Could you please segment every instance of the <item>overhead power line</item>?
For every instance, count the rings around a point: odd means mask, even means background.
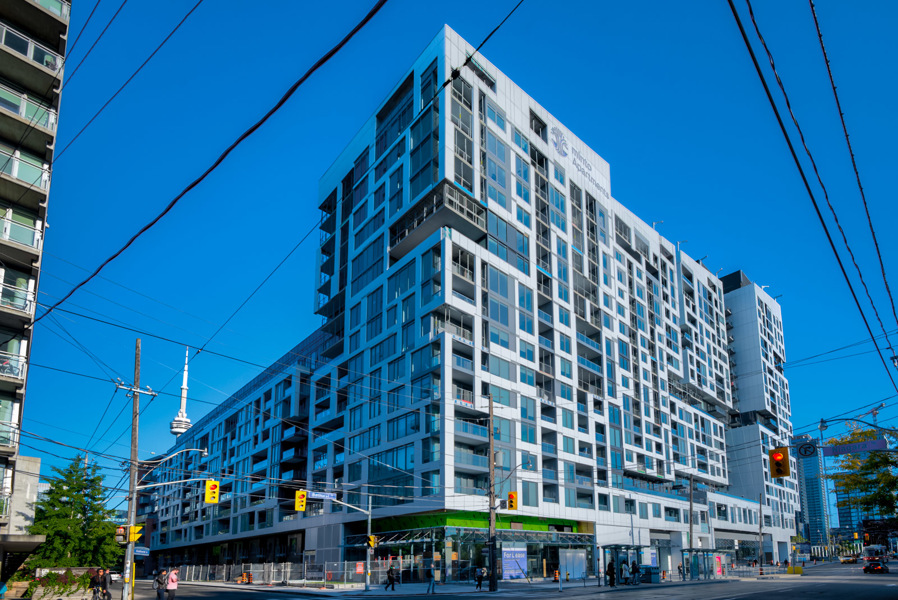
[[[827,71],[834,99],[842,127],[845,140],[849,153],[858,188],[864,208],[868,224],[881,270],[881,274],[890,303],[893,316],[898,325],[898,314],[888,281],[883,259],[864,190],[859,173],[855,154],[852,146],[840,100],[834,80],[830,62],[824,42],[813,0],[809,0],[809,3],[817,33],[820,47]]]
[[[34,320],[38,322],[66,301],[79,289],[96,277],[100,272],[133,244],[137,239],[154,226],[167,214],[172,210],[183,197],[203,181],[224,162],[224,161],[240,144],[254,133],[276,113],[280,110],[306,80],[322,66],[326,63],[354,37],[377,13],[388,0],[379,0],[359,23],[342,39],[332,48],[314,63],[286,92],[265,115],[245,131],[220,154],[213,164],[172,199],[162,211],[136,233],[118,250],[106,259],[86,278],[70,290],[67,294]]]
[[[893,387],[898,393],[898,386],[884,357],[852,284],[842,261],[813,191],[805,173],[766,80],[746,32],[733,0],[728,0],[728,2],[754,66],[789,150],[825,235],[838,264],[842,275],[855,303],[857,309],[870,337],[877,349],[877,353]]]

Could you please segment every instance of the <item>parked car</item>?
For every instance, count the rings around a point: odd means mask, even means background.
[[[109,572],[110,580],[114,582],[123,580],[122,579],[122,574],[119,572],[110,570]]]
[[[841,564],[856,564],[857,562],[857,557],[853,556],[841,556],[839,560]]]
[[[889,573],[889,570],[887,566],[881,562],[877,561],[871,561],[866,564],[863,568],[863,573],[871,573],[875,574],[884,573]]]

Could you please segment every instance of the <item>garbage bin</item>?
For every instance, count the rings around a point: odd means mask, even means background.
[[[660,583],[661,577],[660,567],[651,565],[640,565],[641,581],[644,583]]]

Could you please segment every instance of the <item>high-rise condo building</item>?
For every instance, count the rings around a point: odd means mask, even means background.
[[[371,500],[377,557],[403,555],[410,561],[438,559],[445,578],[463,577],[485,561],[482,551],[488,528],[489,438],[494,438],[495,490],[500,501],[516,492],[518,508],[498,510],[500,559],[537,575],[557,567],[575,574],[627,557],[673,572],[692,552],[694,573],[734,559],[757,558],[759,519],[769,557],[785,561],[795,522],[775,482],[761,507],[756,494],[741,497],[728,487],[738,478],[727,452],[728,430],[738,415],[733,393],[724,283],[612,197],[609,164],[501,72],[446,26],[405,73],[320,180],[321,235],[316,278],[316,312],[324,318],[320,359],[308,379],[308,415],[298,422],[292,412],[258,413],[234,405],[196,423],[172,451],[206,436],[210,448],[223,443],[230,449],[226,461],[214,450],[204,468],[233,481],[229,508],[188,504],[190,512],[176,511],[170,488],[160,490],[160,531],[150,544],[159,563],[284,560],[302,552],[306,561],[363,560],[366,540],[366,515],[328,498],[365,509]],[[788,411],[765,428],[778,436],[789,432]],[[305,512],[295,512],[293,491],[312,490]],[[267,384],[245,394],[247,401],[266,407]],[[758,435],[752,451],[762,480],[765,443]]]
[[[32,331],[50,184],[50,175],[55,143],[70,10],[70,2],[63,0],[4,0],[0,5],[0,272],[3,278],[0,293],[0,552],[30,552],[44,536],[27,536],[25,528],[32,522],[40,459],[18,456],[18,445],[26,392]]]

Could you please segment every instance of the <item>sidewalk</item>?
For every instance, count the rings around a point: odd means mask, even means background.
[[[425,596],[428,583],[415,583],[397,584],[395,591],[384,590],[384,584],[372,583],[368,592],[361,588],[338,589],[308,588],[275,584],[257,584],[243,585],[234,583],[212,582],[189,582],[181,581],[178,586],[189,587],[213,587],[233,589],[245,588],[268,593],[279,593],[297,595],[327,597],[392,596]],[[435,595],[457,595],[461,594],[494,595],[509,595],[536,592],[558,591],[558,582],[540,580],[530,583],[526,580],[499,581],[499,590],[493,594],[488,591],[488,582],[484,581],[483,590],[477,591],[474,583],[458,583],[436,584]],[[729,583],[731,579],[721,579],[665,582],[657,584],[644,583],[637,586],[619,586],[611,588],[606,585],[598,586],[595,578],[586,579],[585,586],[583,580],[563,582],[562,592],[576,595],[584,593],[611,592],[624,592],[637,589],[657,591],[672,587]]]

